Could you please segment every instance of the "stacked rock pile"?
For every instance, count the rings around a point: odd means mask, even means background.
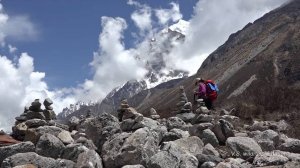
[[[180,118],[184,121],[187,122],[191,122],[191,121],[195,116],[194,112],[193,114],[192,104],[193,103],[189,102],[187,97],[183,86],[180,86],[179,91],[179,101],[176,105],[178,110],[176,111],[177,115],[176,116]]]
[[[51,99],[47,98],[48,99],[45,99],[43,103],[46,109],[42,109],[41,106],[42,105],[39,101],[39,99],[36,99],[32,102],[30,107],[26,107],[24,108],[24,112],[19,116],[14,119],[16,119],[15,126],[14,125],[12,129],[12,133],[13,137],[19,140],[24,140],[25,138],[26,131],[31,128],[35,128],[40,126],[51,125],[55,124],[54,120],[56,119],[56,115],[54,111],[53,112],[53,107],[51,106],[53,103]]]
[[[150,114],[150,118],[154,120],[156,120],[160,119],[160,114],[159,116],[154,108],[151,108],[149,112]]]
[[[118,113],[119,121],[125,120],[128,119],[134,119],[138,121],[141,121],[143,119],[143,115],[139,113],[133,108],[129,106],[127,100],[125,99],[121,101],[120,108],[118,109]]]
[[[188,113],[192,112],[192,103],[188,101],[188,98],[187,97],[183,86],[180,86],[179,90],[180,98],[179,102],[176,105],[178,109],[177,113]]]

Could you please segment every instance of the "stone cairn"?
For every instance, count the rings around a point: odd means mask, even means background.
[[[56,119],[56,115],[54,111],[52,106],[53,102],[51,99],[47,98],[43,102],[45,109],[42,109],[41,106],[42,105],[39,101],[39,99],[36,99],[32,102],[30,107],[26,107],[24,108],[24,112],[19,116],[14,119],[16,119],[15,126],[14,125],[12,129],[13,131],[13,137],[14,137],[19,140],[24,140],[25,133],[28,128],[35,128],[41,126],[47,125],[51,125],[54,123],[51,121]]]
[[[196,100],[197,104],[197,108],[195,112],[197,114],[209,114],[210,113],[210,109],[209,111],[207,107],[206,107],[203,99],[198,99]]]
[[[129,106],[127,100],[125,99],[123,100],[122,100],[120,105],[120,109],[118,109],[118,115],[119,121],[122,121],[128,119],[135,119],[137,123],[138,122],[139,122],[143,119],[143,115],[139,113],[133,108]]]
[[[151,108],[149,112],[150,114],[150,118],[154,120],[156,120],[160,119],[160,114],[159,116],[154,108]]]
[[[180,93],[179,91],[180,96],[179,101],[176,105],[178,110],[176,112],[176,117],[178,117],[184,121],[187,122],[191,122],[191,121],[195,116],[194,112],[193,114],[192,103],[188,101],[185,91],[183,86],[180,86]]]
[[[192,103],[188,101],[186,94],[184,90],[184,87],[182,86],[180,86],[180,101],[176,104],[177,108],[178,108],[177,113],[188,113],[192,112]]]

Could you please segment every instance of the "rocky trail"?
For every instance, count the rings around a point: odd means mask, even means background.
[[[290,127],[284,120],[278,121],[256,121],[250,125],[243,124],[238,117],[232,115],[234,110],[230,112],[223,109],[219,109],[211,111],[206,108],[200,99],[194,104],[188,101],[183,87],[180,87],[180,98],[176,106],[178,110],[173,112],[174,116],[169,118],[161,118],[152,107],[148,114],[144,116],[129,105],[126,100],[122,100],[118,113],[118,117],[105,113],[95,116],[89,113],[86,117],[78,118],[73,116],[66,125],[57,122],[51,106],[53,102],[48,98],[44,102],[45,109],[41,109],[41,104],[37,98],[29,108],[25,108],[24,112],[16,120],[12,135],[16,140],[6,143],[1,143],[0,152],[0,158],[1,168],[28,168],[41,167],[52,168],[56,167],[101,168],[219,168],[250,168],[254,167],[277,168],[295,168],[300,167],[300,140],[287,137],[286,134]],[[10,137],[3,132],[1,136]]]

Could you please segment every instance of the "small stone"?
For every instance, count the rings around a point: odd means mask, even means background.
[[[43,103],[45,107],[51,106],[53,103],[53,102],[50,98],[46,98]]]
[[[40,104],[39,99],[35,99],[33,103],[32,101],[30,108],[29,106],[29,110],[36,112],[42,111],[41,110],[41,102]]]
[[[46,106],[46,110],[53,110],[53,107],[51,106]]]
[[[14,118],[18,121],[22,122],[27,120],[26,116],[21,116]]]
[[[220,157],[220,155],[218,151],[216,151],[216,149],[209,143],[205,145],[203,149],[203,152],[201,153],[208,155],[213,155],[219,157]]]
[[[155,109],[153,108],[151,108],[149,113],[151,114],[149,115],[157,115],[157,113]]]
[[[158,115],[151,115],[150,118],[154,120],[160,119],[160,116]]]

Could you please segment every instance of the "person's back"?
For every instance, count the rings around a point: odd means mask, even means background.
[[[213,107],[213,103],[217,98],[219,89],[218,88],[216,84],[211,80],[207,80],[205,81],[206,89],[206,95],[207,97],[206,101],[206,105],[208,109],[212,109]]]

